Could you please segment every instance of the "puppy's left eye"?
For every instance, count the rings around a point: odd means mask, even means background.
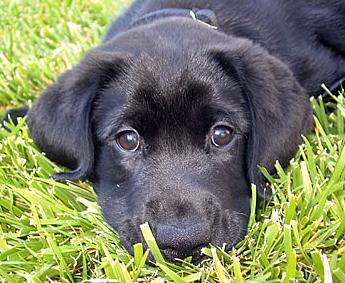
[[[117,136],[116,141],[120,148],[126,151],[130,151],[132,152],[136,151],[139,147],[140,142],[139,140],[139,136],[137,132],[133,130],[125,130],[127,131],[120,132]]]
[[[210,134],[211,136],[211,141],[213,145],[219,148],[227,146],[232,141],[233,135],[233,130],[231,127],[223,125],[220,125],[216,126],[212,129]]]

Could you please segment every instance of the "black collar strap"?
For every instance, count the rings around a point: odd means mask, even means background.
[[[214,12],[208,9],[191,9],[193,10],[187,9],[170,8],[166,9],[163,9],[148,13],[139,18],[130,25],[130,28],[146,24],[158,19],[175,16],[180,17],[187,17],[192,19],[203,24],[204,24],[213,29],[217,29],[217,18]]]

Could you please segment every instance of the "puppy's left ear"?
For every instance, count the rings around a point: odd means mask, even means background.
[[[228,76],[240,85],[244,94],[250,113],[251,130],[248,137],[246,162],[249,181],[257,186],[258,196],[263,199],[272,193],[265,187],[265,179],[257,167],[262,166],[272,173],[277,159],[281,164],[286,165],[296,152],[302,140],[301,135],[306,135],[312,124],[312,113],[308,95],[298,82],[286,64],[266,52],[263,48],[248,41],[239,39],[233,46],[222,47],[212,51],[212,58],[227,72]]]
[[[55,83],[46,90],[29,111],[27,120],[31,135],[37,144],[47,155],[52,160],[62,165],[69,167],[73,171],[58,173],[52,177],[58,180],[79,180],[89,178],[93,168],[94,154],[94,150],[92,132],[90,118],[93,102],[95,98],[110,81],[115,79],[121,71],[124,64],[124,59],[120,54],[113,52],[109,52],[96,49],[89,52],[75,67],[61,75]]]

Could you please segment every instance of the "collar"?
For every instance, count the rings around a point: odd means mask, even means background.
[[[186,17],[205,25],[213,29],[217,29],[218,27],[217,18],[215,14],[212,10],[206,9],[188,9],[170,8],[166,8],[168,9],[163,9],[151,12],[144,15],[138,18],[138,19],[131,23],[130,28],[149,23],[156,20],[163,18],[176,16],[179,17]]]

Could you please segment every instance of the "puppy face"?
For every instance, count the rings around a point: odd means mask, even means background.
[[[216,245],[227,243],[231,246],[239,241],[245,233],[249,212],[250,195],[245,167],[245,151],[249,126],[249,114],[242,91],[236,83],[226,76],[214,63],[198,54],[175,66],[170,61],[166,70],[163,64],[167,64],[167,58],[152,60],[146,57],[137,59],[123,77],[111,83],[100,93],[94,102],[92,124],[96,138],[95,147],[96,154],[94,184],[106,219],[120,234],[124,243],[129,249],[134,243],[142,241],[139,225],[148,221],[158,243],[168,259],[183,258],[191,254],[196,258],[201,248],[211,242]]]
[[[106,220],[120,235],[129,251],[134,243],[142,241],[139,225],[148,221],[158,243],[167,259],[181,258],[192,255],[196,261],[200,256],[200,248],[210,243],[220,246],[225,243],[230,247],[237,243],[245,235],[250,207],[250,183],[256,184],[259,197],[265,197],[264,180],[256,166],[261,165],[272,171],[276,160],[287,162],[294,154],[300,141],[300,135],[309,129],[310,113],[308,98],[286,66],[259,47],[246,40],[230,37],[192,21],[173,18],[130,30],[90,52],[75,68],[61,76],[57,82],[46,91],[29,112],[28,121],[32,136],[50,158],[74,170],[54,176],[58,179],[78,179],[90,177],[93,182]]]

